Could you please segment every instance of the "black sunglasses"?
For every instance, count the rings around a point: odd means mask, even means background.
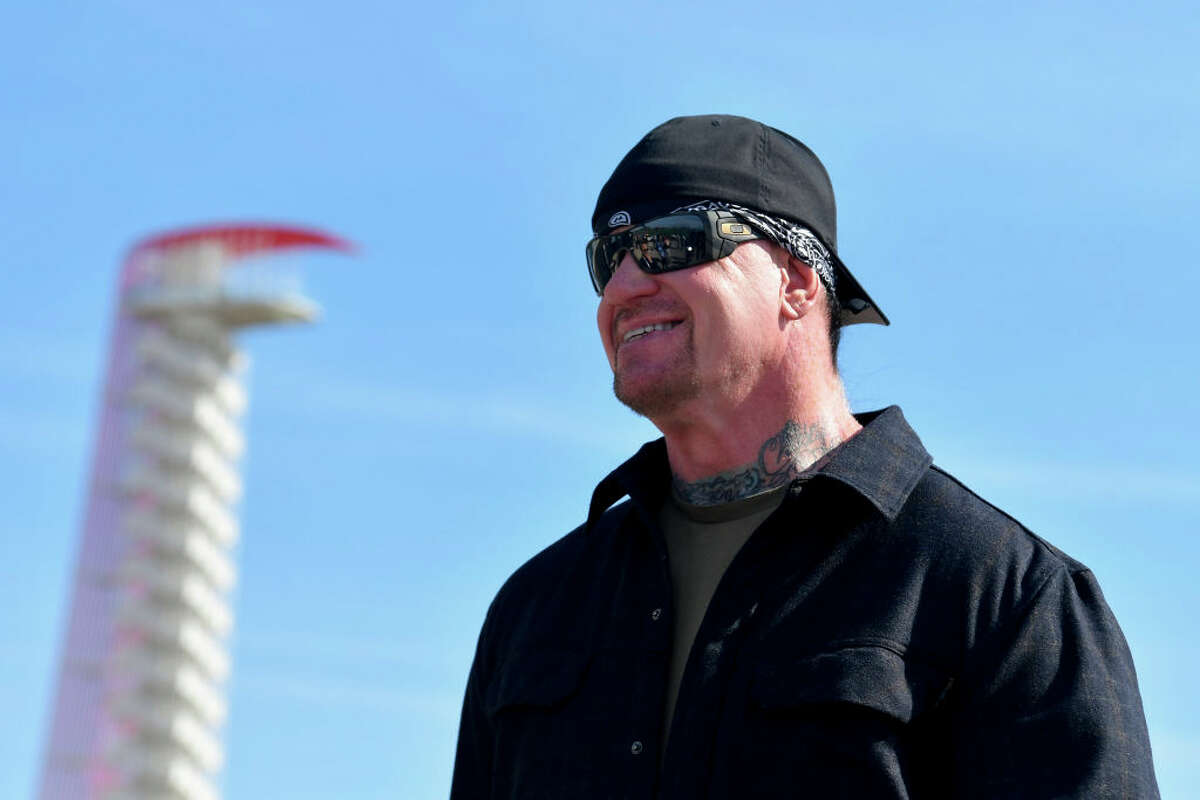
[[[653,275],[687,268],[728,256],[743,242],[763,238],[749,225],[728,211],[694,211],[659,217],[617,233],[595,237],[587,243],[586,252],[589,273],[597,294],[601,295],[626,254],[630,255],[642,271]]]

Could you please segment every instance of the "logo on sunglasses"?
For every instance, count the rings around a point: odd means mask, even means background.
[[[611,216],[608,221],[609,228],[632,224],[631,223],[631,217],[627,211],[618,211]]]

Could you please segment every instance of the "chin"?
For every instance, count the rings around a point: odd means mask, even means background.
[[[673,375],[639,380],[623,377],[621,372],[614,373],[613,390],[617,399],[636,413],[652,420],[670,415],[676,412],[685,404],[699,395],[700,386],[693,376]]]

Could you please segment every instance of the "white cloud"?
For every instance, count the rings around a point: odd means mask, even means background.
[[[297,663],[311,663],[316,660],[361,664],[365,663],[380,664],[390,667],[407,666],[435,672],[464,669],[462,665],[469,662],[470,653],[450,653],[443,643],[350,637],[306,632],[285,632],[274,631],[267,633],[247,633],[239,636],[236,646],[239,651],[281,657]]]
[[[461,695],[445,692],[357,683],[325,677],[315,678],[308,676],[273,672],[269,674],[241,672],[235,679],[239,687],[251,695],[282,699],[325,707],[357,711],[371,711],[410,716],[415,714],[431,718],[442,724],[452,725],[457,722],[461,704]]]
[[[580,415],[579,409],[566,409],[529,397],[481,392],[472,395],[441,392],[400,385],[373,385],[325,377],[304,379],[302,385],[314,387],[304,392],[302,400],[311,412],[339,416],[350,416],[420,425],[429,424],[463,427],[495,433],[522,433],[553,442],[580,446],[622,457],[629,454],[629,441],[639,442],[656,435],[648,424],[613,404],[612,416],[599,420]]]
[[[956,458],[946,468],[973,488],[980,486],[1012,490],[1043,497],[1068,497],[1195,505],[1200,501],[1200,474],[1131,462],[1122,464],[1031,461],[1022,463]]]
[[[606,398],[604,406],[590,406],[584,409],[549,403],[535,397],[481,393],[474,395],[443,393],[402,385],[378,385],[309,377],[302,383],[313,388],[305,392],[303,400],[311,412],[420,425],[425,424],[465,427],[492,433],[521,433],[548,441],[584,447],[619,458],[628,457],[640,443],[659,435],[650,424]],[[1126,463],[1017,462],[978,458],[961,449],[942,464],[970,486],[1011,490],[1039,496],[1060,498],[1111,499],[1195,505],[1200,499],[1200,474],[1167,469],[1161,466]],[[601,407],[602,416],[591,417]]]

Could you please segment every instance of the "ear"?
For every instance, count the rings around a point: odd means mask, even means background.
[[[805,316],[817,303],[819,294],[822,289],[817,272],[805,262],[787,254],[785,265],[781,266],[782,280],[780,294],[780,309],[782,318],[790,320],[798,320]]]

